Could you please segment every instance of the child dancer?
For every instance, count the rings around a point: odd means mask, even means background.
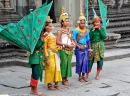
[[[62,50],[59,51],[61,64],[60,63],[61,70],[62,80],[62,84],[66,86],[70,86],[72,84],[68,81],[68,77],[72,77],[72,67],[71,69],[72,65],[71,62],[73,53],[74,43],[72,43],[71,33],[69,29],[70,28],[67,28],[69,24],[69,18],[67,13],[65,13],[65,11],[63,7],[62,8],[62,12],[60,16],[59,21],[61,24],[61,28],[58,30],[57,35],[57,41],[56,39],[57,45],[62,46]]]
[[[98,80],[99,80],[99,76],[101,69],[102,71],[103,61],[104,55],[104,51],[105,47],[104,49],[104,44],[103,40],[107,38],[104,28],[101,26],[101,22],[100,22],[101,20],[100,19],[96,14],[95,10],[93,8],[94,16],[93,23],[94,27],[91,29],[89,35],[90,33],[90,37],[91,45],[93,52],[92,50],[92,54],[89,61],[89,71],[87,75],[88,78],[88,76],[91,71],[94,61],[98,62],[97,63],[97,71],[95,79]]]
[[[43,48],[44,53],[45,57],[45,61],[44,59],[45,65],[45,76],[44,83],[47,84],[48,84],[48,90],[54,90],[58,89],[56,90],[60,90],[62,89],[58,86],[58,82],[62,81],[62,79],[60,69],[60,63],[59,59],[57,55],[57,51],[61,48],[58,48],[56,45],[56,38],[52,32],[51,32],[53,27],[52,23],[52,19],[50,19],[49,15],[46,21],[44,32],[48,32],[48,36],[45,38],[45,42]],[[52,85],[53,81],[55,83],[54,86]]]

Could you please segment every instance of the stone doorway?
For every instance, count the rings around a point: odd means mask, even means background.
[[[53,3],[51,9],[49,13],[49,15],[51,18],[52,20],[53,18],[53,23],[56,23],[55,10],[54,6],[56,6],[54,4],[55,0],[49,0],[48,1],[49,4],[51,1],[53,1]],[[46,2],[46,0],[42,0],[42,4]]]

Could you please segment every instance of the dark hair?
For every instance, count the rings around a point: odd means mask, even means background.
[[[62,29],[63,25],[62,23],[65,21],[61,20],[61,27]],[[64,20],[68,19],[70,18],[67,18]]]
[[[61,29],[63,26],[63,24],[62,24],[64,21],[62,19],[61,24]]]

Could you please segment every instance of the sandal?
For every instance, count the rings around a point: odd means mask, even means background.
[[[88,82],[85,77],[82,77],[82,79],[86,82]]]
[[[79,81],[81,82],[85,82],[82,77],[83,76],[79,77]]]
[[[68,81],[68,79],[67,81],[66,79],[62,81],[62,84],[66,86],[70,86],[71,85]]]
[[[71,84],[66,78],[66,83],[67,81],[69,87]]]
[[[53,84],[48,84],[47,87],[48,85],[48,90],[56,90],[56,88],[51,85]]]
[[[58,85],[54,85],[54,88],[58,89],[56,90],[61,90],[61,89]]]

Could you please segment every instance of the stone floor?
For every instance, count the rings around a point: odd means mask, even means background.
[[[47,90],[47,86],[41,82],[39,83],[39,87],[38,87],[40,91],[44,92],[45,96],[130,96],[130,57],[127,58],[119,59],[104,62],[104,66],[102,71],[100,80],[95,80],[96,66],[96,64],[94,64],[93,69],[88,79],[88,82],[84,83],[79,82],[77,78],[78,78],[77,74],[75,74],[75,67],[71,68],[73,69],[73,76],[70,78],[69,79],[72,84],[73,85],[69,87],[63,86],[60,82],[59,84],[62,89],[62,91],[51,91]],[[31,69],[26,67],[16,66],[12,66],[10,67],[0,68],[0,96],[3,94],[8,94],[14,96],[34,96],[29,94],[30,89],[29,85],[29,81],[31,73]]]

